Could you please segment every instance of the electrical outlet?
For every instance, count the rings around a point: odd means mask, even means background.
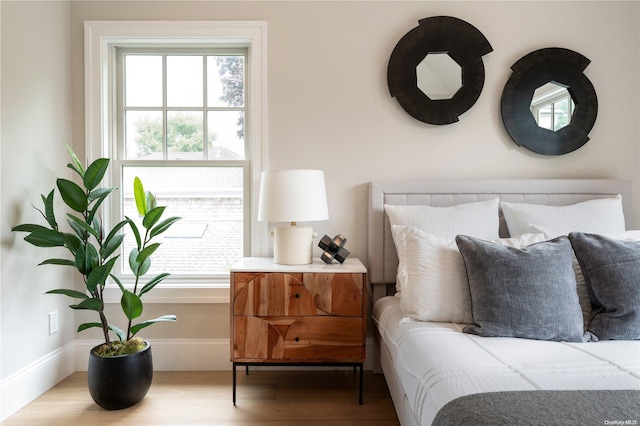
[[[58,311],[53,311],[48,314],[49,318],[49,334],[51,335],[57,333],[59,329]]]

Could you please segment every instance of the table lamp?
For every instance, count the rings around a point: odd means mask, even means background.
[[[267,171],[262,172],[261,179],[258,214],[258,221],[277,222],[289,222],[285,224],[275,225],[273,232],[274,242],[274,262],[278,264],[293,265],[308,264],[312,262],[312,252],[314,232],[311,226],[301,226],[297,223],[329,219],[324,178],[324,172],[320,170],[295,170]]]

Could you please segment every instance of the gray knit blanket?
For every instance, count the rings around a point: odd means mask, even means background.
[[[474,394],[458,398],[445,405],[437,414],[432,426],[456,426],[471,425],[475,426],[524,425],[570,425],[583,426],[596,425],[627,426],[640,425],[640,390],[578,390],[574,391],[523,391],[495,392]]]

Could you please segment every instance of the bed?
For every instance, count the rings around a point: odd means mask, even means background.
[[[532,180],[370,182],[368,220],[368,267],[374,302],[375,348],[401,425],[512,424],[638,424],[640,420],[640,353],[637,275],[625,308],[630,321],[618,336],[616,326],[605,332],[596,328],[596,320],[608,321],[602,307],[610,301],[598,299],[600,280],[589,264],[605,257],[588,244],[615,244],[616,250],[639,250],[640,233],[626,230],[631,221],[631,185],[629,181],[592,179]],[[510,273],[527,277],[533,296],[502,298],[501,275],[492,275],[497,263],[487,255],[509,260]],[[626,265],[618,269],[635,274],[640,268]],[[453,295],[448,293],[463,282],[466,287]],[[517,268],[535,268],[535,275]],[[507,313],[513,303],[517,316]],[[483,235],[485,227],[497,235]],[[581,263],[589,271],[583,278]],[[545,294],[534,294],[539,286]],[[498,298],[487,302],[487,294]],[[546,282],[555,282],[547,290]]]

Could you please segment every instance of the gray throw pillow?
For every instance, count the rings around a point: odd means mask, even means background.
[[[623,241],[610,238],[601,235],[582,233],[570,233],[569,236],[588,288],[592,306],[591,316],[587,331],[592,334],[592,340],[640,340],[640,242]]]
[[[464,261],[469,283],[474,324],[465,327],[463,332],[490,337],[516,337],[542,340],[580,342],[586,340],[581,309],[576,290],[575,275],[572,266],[573,251],[569,239],[565,236],[531,245],[523,249],[502,246],[471,237],[461,235],[456,237],[456,242]]]

